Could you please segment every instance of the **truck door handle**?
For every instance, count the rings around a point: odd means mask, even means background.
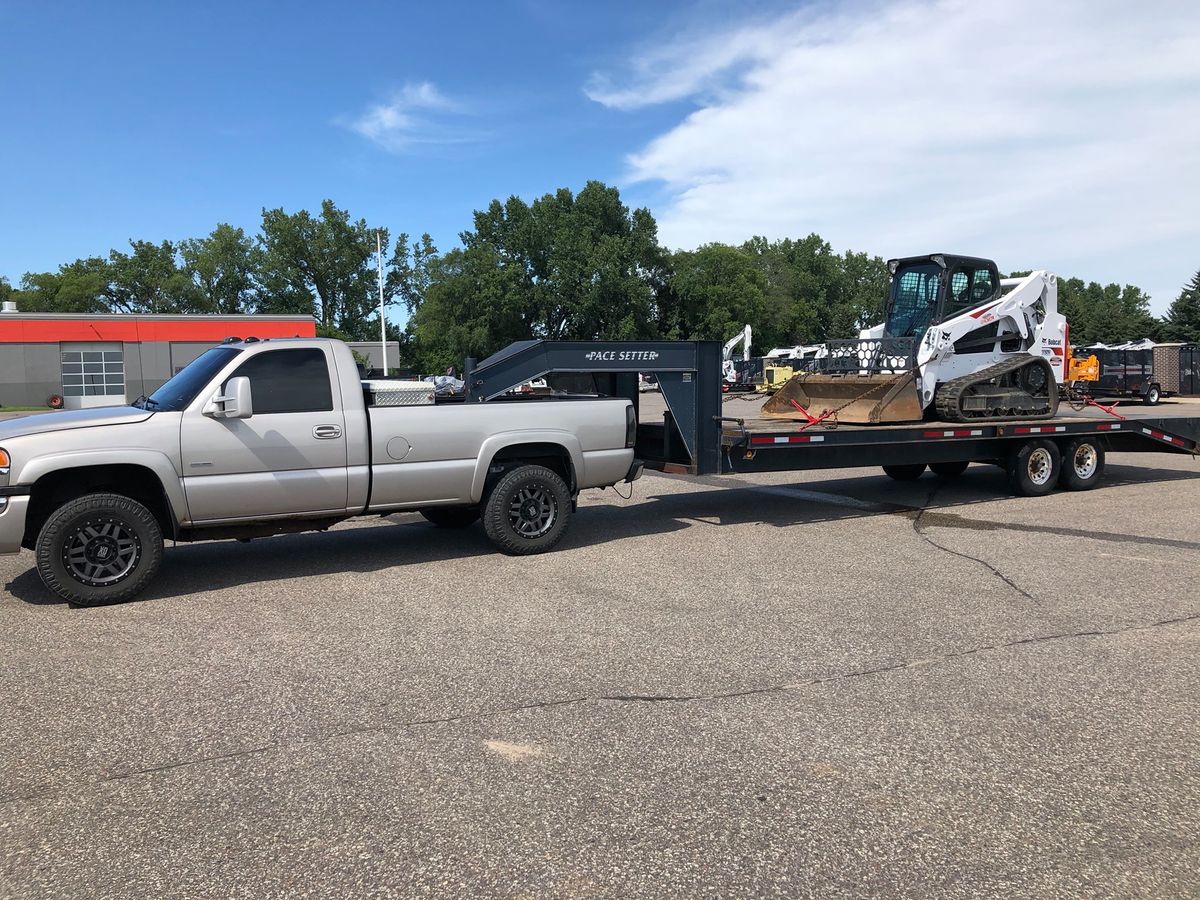
[[[341,437],[342,433],[341,427],[336,425],[318,425],[313,428],[313,436],[318,439],[333,439]]]

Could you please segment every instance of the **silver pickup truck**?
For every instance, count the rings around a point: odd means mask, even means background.
[[[353,516],[415,509],[436,526],[463,527],[481,518],[488,537],[505,553],[526,554],[550,550],[563,536],[581,489],[607,487],[639,476],[633,449],[637,425],[628,399],[535,397],[483,402],[438,402],[431,384],[362,381],[350,349],[334,339],[263,340],[230,341],[206,352],[151,395],[128,406],[45,414],[0,423],[0,555],[33,549],[38,570],[47,587],[71,602],[87,606],[132,598],[154,577],[162,558],[163,542],[250,538],[324,528]]]

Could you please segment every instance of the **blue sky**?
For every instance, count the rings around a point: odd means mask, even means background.
[[[443,249],[455,243],[472,210],[513,192],[527,198],[594,178],[617,184],[630,204],[650,206],[668,246],[821,233],[836,246],[894,256],[945,249],[994,257],[1004,269],[1042,267],[1090,279],[1133,282],[1152,292],[1161,311],[1200,263],[1200,166],[1200,6],[1155,0],[1141,3],[930,0],[722,3],[713,2],[311,3],[17,3],[0,1],[0,103],[6,128],[0,147],[0,272],[15,283],[23,273],[122,246],[129,240],[203,236],[220,220],[255,230],[262,207],[315,208],[324,197],[391,231],[430,232]]]

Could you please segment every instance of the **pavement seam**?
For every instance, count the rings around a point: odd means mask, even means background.
[[[489,711],[352,728],[215,755],[112,774],[86,782],[84,786],[95,786],[142,776],[151,776],[184,767],[245,757],[307,744],[322,744],[346,736],[386,732],[431,725],[495,719],[518,712],[590,703],[675,703],[708,702],[769,694],[790,693],[833,682],[873,676],[909,669],[922,668],[982,654],[1059,641],[1110,636],[1200,622],[1200,612],[1147,623],[1133,624],[1111,629],[1096,629],[1038,635],[950,652],[935,656],[905,660],[888,665],[821,676],[800,681],[734,691],[692,695],[645,694],[619,694],[571,697],[553,700],[537,700]],[[76,784],[63,788],[0,798],[0,806],[46,799],[77,789],[81,785]]]

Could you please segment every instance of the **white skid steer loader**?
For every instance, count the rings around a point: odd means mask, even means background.
[[[945,253],[889,261],[890,286],[884,322],[861,332],[858,340],[831,341],[819,371],[796,375],[763,406],[763,415],[811,422],[816,418],[861,424],[919,421],[923,418],[960,422],[1047,418],[1057,413],[1059,386],[1067,376],[1068,325],[1058,312],[1056,275],[1039,270],[1021,278],[1001,279],[994,261]]]

